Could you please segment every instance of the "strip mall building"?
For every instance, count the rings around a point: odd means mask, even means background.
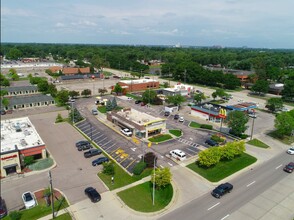
[[[47,157],[46,148],[44,143],[31,122],[28,117],[22,118],[1,120],[1,148],[0,155],[1,159],[0,170],[0,174],[1,178],[5,177],[9,175],[17,173],[21,173],[22,169],[24,166],[24,158],[28,156],[32,156],[36,159],[42,159]]]

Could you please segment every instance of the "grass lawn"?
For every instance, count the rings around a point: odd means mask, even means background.
[[[98,173],[99,178],[107,185],[110,190],[114,190],[114,189],[122,187],[128,185],[141,179],[145,177],[150,175],[152,171],[152,169],[146,169],[140,174],[142,175],[135,175],[131,176],[118,165],[115,162],[114,164],[113,162],[115,171],[114,178],[114,184],[111,183],[111,178],[112,176],[104,174],[105,173]]]
[[[244,153],[238,157],[234,158],[233,160],[227,161],[222,161],[218,163],[218,164],[212,167],[208,168],[198,166],[195,162],[186,166],[203,177],[212,182],[217,182],[246,167],[252,164],[258,160],[254,157],[245,153]]]
[[[125,190],[118,193],[118,195],[124,202],[127,206],[137,211],[142,212],[153,212],[161,210],[169,204],[172,198],[173,194],[173,190],[172,185],[169,185],[164,188],[159,190],[155,190],[155,195],[154,206],[152,203],[152,194],[153,190],[151,182],[146,182],[144,183]]]
[[[276,131],[274,131],[267,134],[268,135],[286,144],[291,145],[293,142],[294,144],[294,136],[289,136],[279,137],[279,135],[277,135]]]
[[[99,106],[98,109],[98,111],[102,113],[106,113],[106,106]]]
[[[173,134],[174,136],[179,137],[182,135],[182,131],[180,130],[169,130],[169,133]]]
[[[27,219],[33,220],[38,219],[44,216],[46,216],[52,214],[52,210],[50,205],[48,208],[45,204],[45,200],[44,203],[40,204],[40,203],[35,207],[30,209],[19,211],[19,212],[21,215],[21,220],[29,220]],[[63,209],[67,207],[68,207],[68,205],[65,199],[64,199],[61,205],[59,201],[55,201],[54,204],[54,209],[55,211]],[[10,220],[10,218],[11,217],[7,216],[2,220]]]
[[[49,157],[44,159],[39,160],[32,164],[28,166],[30,170],[41,170],[51,167],[53,164],[54,163],[52,158]]]
[[[135,100],[139,100],[143,98],[129,93],[125,95],[128,97],[130,97],[134,99]]]
[[[59,220],[72,220],[72,219],[69,213],[66,213],[62,214],[54,218],[54,219]]]
[[[161,142],[172,139],[172,136],[168,134],[165,134],[163,135],[154,136],[154,137],[147,139],[151,142]]]
[[[271,147],[257,139],[253,139],[247,142],[247,143],[254,146],[262,148],[267,148]]]
[[[196,128],[200,128],[201,124],[197,123],[193,121],[189,124],[189,127]]]

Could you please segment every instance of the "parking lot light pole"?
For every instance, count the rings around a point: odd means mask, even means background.
[[[72,124],[74,124],[74,115],[73,102],[71,102],[71,106],[72,114]]]
[[[250,140],[252,140],[253,134],[254,124],[255,118],[253,116],[252,120],[253,119],[252,123],[251,134]]]
[[[50,169],[48,174],[49,178],[50,187],[51,195],[51,199],[52,213],[52,219],[54,219],[55,218],[54,213],[54,195],[53,188],[52,179],[51,172]]]
[[[155,197],[155,162],[156,156],[154,156],[154,171],[153,169],[154,172],[153,179],[154,177],[153,182],[153,197],[152,202],[154,207]]]

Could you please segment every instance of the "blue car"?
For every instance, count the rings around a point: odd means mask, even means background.
[[[106,157],[102,157],[98,158],[92,161],[92,166],[96,166],[101,164],[105,162],[108,162],[110,160]]]

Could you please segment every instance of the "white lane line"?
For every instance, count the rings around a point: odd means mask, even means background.
[[[282,165],[281,163],[280,165],[275,168],[275,169],[279,169]]]
[[[174,165],[168,162],[169,165],[172,166]]]
[[[228,217],[229,217],[229,214],[225,216],[220,220],[223,220]]]
[[[208,211],[213,208],[220,204],[220,202],[217,203],[206,210],[208,210]]]
[[[248,187],[256,182],[257,181],[254,181],[250,183],[246,186]]]

